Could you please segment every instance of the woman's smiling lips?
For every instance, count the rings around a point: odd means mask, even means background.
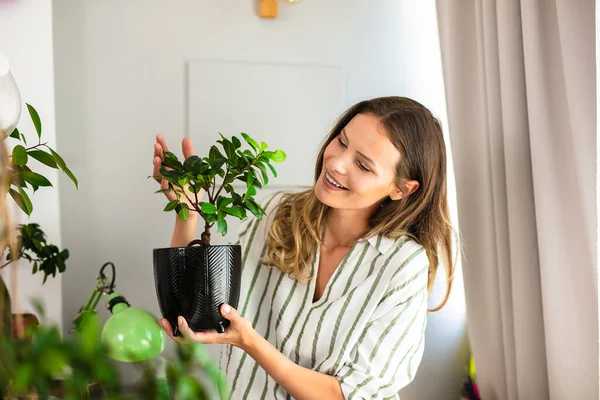
[[[348,190],[336,180],[335,180],[327,170],[326,169],[323,178],[324,183],[325,187],[326,187],[331,190]]]

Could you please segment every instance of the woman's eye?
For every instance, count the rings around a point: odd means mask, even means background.
[[[369,171],[371,170],[366,167],[360,162],[358,162],[359,168],[367,172],[371,172]]]
[[[341,138],[338,138],[338,142],[341,143],[339,144],[345,148],[347,148],[347,147],[343,142]]]

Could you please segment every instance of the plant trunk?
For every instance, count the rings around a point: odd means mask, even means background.
[[[10,338],[12,335],[12,318],[11,301],[10,294],[6,285],[2,277],[0,275],[0,334],[4,334],[5,336]]]
[[[205,225],[205,229],[201,236],[202,244],[204,246],[209,246],[210,244],[211,235],[210,232],[210,226],[207,222]]]

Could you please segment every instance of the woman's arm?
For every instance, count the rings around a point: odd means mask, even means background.
[[[344,396],[338,379],[332,376],[302,367],[291,361],[254,330],[250,322],[239,315],[238,311],[228,305],[221,305],[221,312],[222,316],[232,322],[224,334],[219,334],[215,331],[193,332],[183,317],[178,318],[179,329],[187,340],[209,344],[229,344],[240,348],[256,360],[258,364],[294,398],[300,400],[343,400]],[[180,343],[182,339],[173,337],[172,327],[166,319],[161,319],[160,324],[169,336]]]
[[[191,241],[195,239],[196,234],[196,230],[198,219],[198,215],[195,213],[190,213],[187,221],[182,221],[176,216],[176,220],[173,234],[170,247],[184,247],[188,245]]]
[[[243,349],[275,380],[294,398],[299,400],[344,399],[339,382],[335,377],[300,366],[290,360],[271,344],[252,329],[248,342]]]

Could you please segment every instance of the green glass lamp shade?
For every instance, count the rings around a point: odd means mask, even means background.
[[[101,334],[102,341],[108,348],[108,356],[121,362],[138,362],[153,358],[160,354],[165,346],[165,333],[153,314],[143,309],[130,306],[122,295],[118,293],[111,293],[108,298],[112,315],[105,324]]]

